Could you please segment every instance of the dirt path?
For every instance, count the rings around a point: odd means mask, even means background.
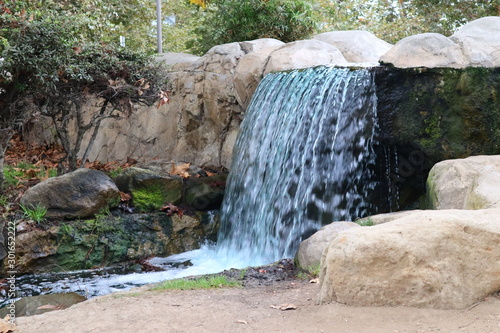
[[[109,333],[114,332],[197,332],[332,332],[339,333],[350,332],[389,333],[440,332],[493,333],[500,332],[500,297],[490,297],[476,306],[468,310],[439,310],[398,307],[392,308],[349,307],[338,304],[316,305],[315,301],[319,286],[305,281],[280,281],[271,286],[179,291],[148,291],[146,286],[128,291],[97,298],[75,305],[65,310],[51,312],[36,316],[18,318],[16,333],[93,332]],[[298,309],[282,311],[273,307],[286,303],[296,305]]]

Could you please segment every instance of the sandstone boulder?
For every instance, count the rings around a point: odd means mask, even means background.
[[[161,62],[166,65],[172,68],[172,70],[180,70],[188,68],[194,64],[200,57],[191,54],[185,53],[181,53],[169,52],[167,53],[162,53],[156,57],[156,61]]]
[[[312,39],[314,40],[304,40],[288,43],[271,53],[266,67],[264,71],[264,75],[271,72],[305,68],[321,65],[344,65],[348,63],[337,47],[324,42]]]
[[[427,208],[434,209],[471,209],[500,208],[500,155],[495,155],[491,156],[474,156],[463,159],[447,160],[437,163],[430,171],[427,181]]]
[[[421,67],[441,67],[462,68],[467,66],[467,60],[462,51],[461,47],[450,39],[440,34],[434,33],[425,33],[407,37],[401,40],[380,58],[380,62],[386,64],[392,64],[396,67],[402,68]]]
[[[319,302],[323,303],[333,301],[354,306],[402,306],[425,307],[445,309],[464,309],[490,294],[500,290],[500,224],[498,220],[500,209],[486,209],[473,211],[461,210],[418,211],[387,223],[370,227],[354,228],[341,232],[331,242],[324,253],[321,266]]]
[[[80,218],[93,216],[104,208],[115,206],[119,203],[119,190],[110,178],[102,172],[88,169],[79,169],[75,171],[58,177],[50,178],[28,189],[22,198],[20,203],[28,207],[43,206],[48,209],[47,216],[57,218]]]
[[[338,233],[351,228],[360,227],[360,225],[353,222],[335,222],[324,226],[311,236],[302,242],[301,243],[295,257],[296,264],[301,268],[307,270],[308,268],[317,266],[320,264],[323,251],[329,244],[332,239],[338,235]]]
[[[236,92],[236,97],[239,103],[246,109],[250,102],[251,98],[263,76],[270,54],[282,46],[284,43],[283,43],[249,53],[241,59],[236,69],[234,80],[234,84]]]
[[[484,17],[473,21],[465,25],[449,38],[461,46],[468,62],[468,66],[481,67],[500,67],[500,17],[494,16],[496,17]]]
[[[321,33],[312,38],[331,44],[339,49],[347,61],[357,63],[378,62],[381,56],[391,49],[392,45],[380,39],[373,34],[367,31],[357,30],[351,30],[347,31],[337,31]]]

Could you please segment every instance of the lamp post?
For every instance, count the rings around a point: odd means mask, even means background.
[[[157,50],[158,54],[159,54],[163,53],[162,48],[162,26],[161,7],[161,0],[156,0],[157,23]]]

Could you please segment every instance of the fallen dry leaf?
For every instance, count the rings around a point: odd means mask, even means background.
[[[276,305],[271,305],[271,308],[276,309],[283,311],[288,310],[294,310],[298,308],[296,305],[290,304],[284,303],[286,304]]]
[[[120,190],[119,195],[120,193],[120,198],[121,202],[129,202],[127,201],[131,200],[131,195],[127,193],[121,192]]]
[[[8,315],[3,319],[0,318],[0,333],[5,333],[12,332],[16,330],[16,325],[11,323],[10,320],[10,315]]]
[[[190,174],[186,171],[190,168],[190,163],[187,163],[176,166],[175,163],[172,163],[172,167],[170,173],[168,174],[173,175],[178,175],[184,178],[189,178]]]
[[[248,325],[248,322],[244,320],[237,320],[237,323],[239,323],[243,324]]]
[[[47,305],[43,305],[36,308],[39,310],[59,310],[64,309],[64,307],[63,305],[59,305],[45,304]]]

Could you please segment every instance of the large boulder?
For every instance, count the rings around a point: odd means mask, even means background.
[[[303,40],[299,41],[288,43],[271,53],[268,62],[264,71],[264,75],[271,72],[282,71],[305,68],[321,65],[346,65],[348,62],[339,50],[339,49],[332,45],[318,40]]]
[[[296,254],[295,259],[297,266],[303,269],[307,270],[311,268],[320,265],[323,252],[333,238],[343,231],[355,227],[360,227],[359,224],[352,222],[335,222],[324,226],[311,236],[302,242],[301,243]]]
[[[167,203],[177,204],[182,201],[183,191],[183,179],[179,176],[161,174],[145,169],[134,167],[126,169],[118,176],[114,180],[120,191],[130,193],[132,197],[132,202],[135,208],[140,212],[156,211],[161,209]]]
[[[481,67],[500,67],[500,17],[495,16],[493,17],[484,17],[466,24],[450,37],[451,40],[460,45],[468,61],[468,66]]]
[[[332,241],[324,253],[321,266],[319,302],[323,303],[334,301],[353,306],[406,306],[448,309],[463,309],[479,301],[488,295],[500,290],[500,224],[498,220],[500,209],[486,209],[473,211],[461,210],[417,211],[394,221],[370,227],[354,228],[341,232]]]
[[[401,40],[380,58],[380,62],[386,64],[391,64],[399,68],[422,67],[441,67],[462,68],[467,65],[467,60],[464,55],[460,46],[447,37],[437,33],[425,33],[407,37]]]
[[[21,204],[29,208],[39,205],[44,206],[47,210],[47,217],[74,219],[79,218],[90,217],[106,208],[115,206],[120,202],[119,190],[110,178],[102,172],[96,170],[86,169],[79,169],[75,171],[58,177],[50,178],[28,189],[21,199]]]
[[[434,209],[471,209],[500,208],[500,155],[492,156],[474,156],[463,159],[446,160],[438,163],[431,169],[427,181],[427,208]]]
[[[234,83],[236,93],[236,97],[241,106],[242,106],[246,109],[250,102],[251,98],[263,76],[270,54],[282,46],[285,43],[281,43],[256,51],[249,53],[242,58],[236,68]]]
[[[339,49],[347,61],[357,63],[378,62],[381,56],[391,49],[392,45],[380,39],[373,34],[367,31],[357,30],[351,30],[347,31],[337,31],[321,33],[312,38],[331,44]]]

